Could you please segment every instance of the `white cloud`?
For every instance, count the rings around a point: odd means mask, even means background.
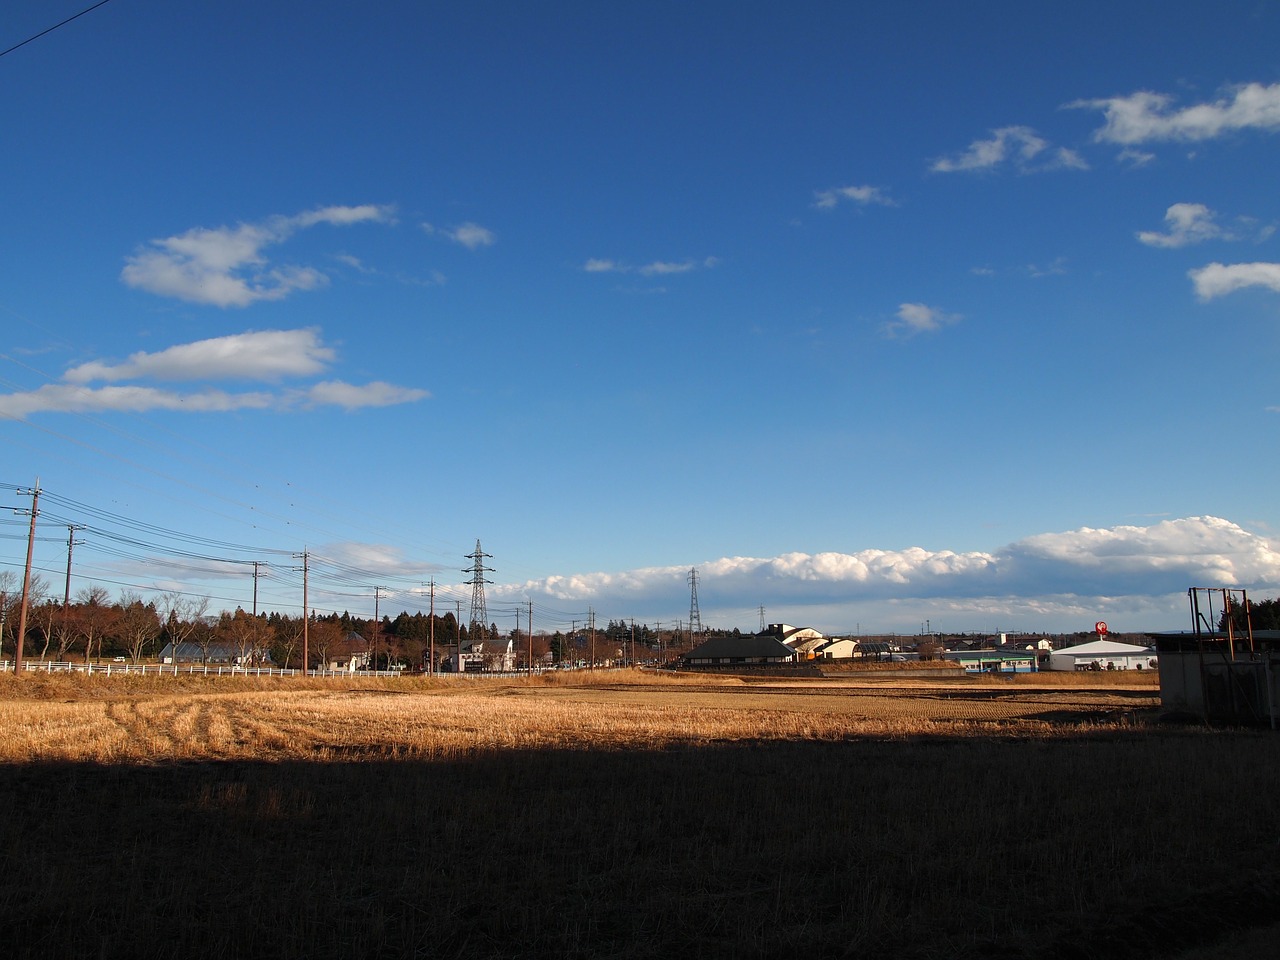
[[[257,224],[240,224],[235,227],[195,228],[178,235],[156,240],[127,258],[120,278],[129,286],[163,296],[223,307],[245,307],[257,301],[281,300],[296,291],[316,289],[328,283],[328,277],[314,268],[290,265],[272,266],[262,252],[266,248],[283,242],[299,230],[322,224],[341,226],[364,222],[393,222],[395,212],[389,207],[367,205],[356,207],[326,207],[289,217],[277,216]]]
[[[1031,128],[1023,126],[1011,126],[994,130],[991,139],[974,141],[965,151],[955,156],[938,158],[929,168],[934,172],[973,172],[993,170],[1008,162],[1020,172],[1027,173],[1066,169],[1088,169],[1088,165],[1078,153],[1066,148],[1054,148]]]
[[[268,409],[277,403],[272,395],[266,392],[232,393],[216,389],[180,392],[133,385],[90,388],[73,384],[47,384],[34,391],[0,395],[0,415],[20,419],[34,413],[144,412],[154,410],[165,410],[195,413],[224,412],[247,409]]]
[[[646,276],[676,274],[689,272],[695,269],[695,263],[691,261],[673,262],[656,261],[639,268],[638,273]]]
[[[301,393],[302,402],[308,407],[321,406],[338,406],[349,410],[365,407],[382,407],[417,401],[430,397],[429,392],[422,389],[401,387],[377,381],[362,385],[354,385],[339,381],[330,381],[316,384]]]
[[[902,303],[896,314],[897,319],[886,324],[884,328],[886,335],[893,337],[911,336],[920,333],[937,331],[945,325],[957,322],[961,319],[960,315],[948,313],[922,303]]]
[[[447,228],[437,227],[429,223],[422,223],[422,229],[429,234],[438,234],[471,250],[494,245],[496,241],[496,235],[490,230],[478,224],[471,222],[465,222],[455,227]]]
[[[139,384],[90,387],[95,381],[115,382],[136,379],[179,381],[238,379],[273,382],[286,378],[309,377],[322,372],[337,359],[335,350],[323,344],[316,329],[251,332],[179,345],[153,353],[137,352],[122,363],[91,361],[69,369],[62,382],[47,384],[33,391],[0,394],[0,415],[19,419],[37,413],[142,412],[153,410],[211,413],[250,409],[278,411],[334,406],[350,410],[414,402],[431,396],[426,390],[397,386],[379,381],[357,386],[337,379],[279,390],[234,392],[212,387],[186,391],[167,390]]]
[[[1210,103],[1197,104],[1178,110],[1170,109],[1173,101],[1169,95],[1143,91],[1120,97],[1082,100],[1071,103],[1068,107],[1102,110],[1107,122],[1093,134],[1096,141],[1128,145],[1157,141],[1203,141],[1244,129],[1280,130],[1280,83],[1264,86],[1258,82],[1232,87],[1228,95]]]
[[[621,262],[605,258],[589,258],[583,265],[582,270],[591,273],[635,273],[646,277],[682,274],[704,269],[713,269],[721,263],[720,258],[713,256],[708,256],[700,260],[690,259],[679,261],[654,261],[638,267],[634,267]]]
[[[283,377],[306,376],[322,372],[335,358],[335,350],[322,344],[315,329],[250,332],[178,345],[155,353],[137,352],[121,364],[93,361],[72,368],[64,374],[64,379],[72,383],[130,380],[147,378],[165,381],[234,379],[273,380]]]
[[[1260,286],[1280,293],[1280,263],[1258,262],[1227,265],[1215,262],[1188,272],[1188,276],[1192,279],[1197,296],[1205,301],[1251,286]]]
[[[337,226],[343,226],[366,222],[395,224],[395,210],[392,206],[366,204],[355,206],[332,206],[321,208],[284,219],[285,227],[307,228],[321,223]]]
[[[1119,159],[1134,168],[1145,166],[1155,160],[1155,154],[1148,152],[1139,150],[1129,147],[1121,151],[1119,155]]]
[[[491,246],[497,241],[493,232],[475,223],[464,223],[452,231],[451,238],[463,246],[473,250],[483,246]]]
[[[1139,241],[1147,245],[1162,248],[1177,248],[1212,239],[1235,239],[1215,222],[1215,213],[1203,204],[1187,203],[1178,203],[1169,207],[1164,218],[1169,232],[1142,231],[1137,234]]]
[[[754,607],[764,601],[779,618],[829,629],[851,629],[858,610],[883,619],[871,629],[887,629],[886,622],[917,624],[932,611],[950,619],[948,629],[965,629],[957,623],[1012,625],[1013,620],[1054,620],[1064,629],[1087,629],[1109,611],[1166,619],[1185,609],[1188,586],[1241,586],[1252,589],[1280,588],[1280,553],[1273,542],[1224,519],[1206,516],[1161,521],[1145,527],[1123,525],[1035,535],[990,552],[923,549],[886,550],[868,549],[853,553],[789,553],[770,558],[732,557],[697,563],[702,609],[740,610],[746,624]],[[689,564],[616,572],[558,576],[495,588],[497,597],[541,596],[558,603],[628,608],[647,615],[670,616],[687,604]],[[1133,628],[1171,629],[1169,622],[1134,622]]]
[[[868,185],[850,186],[834,188],[822,191],[815,191],[815,201],[814,206],[820,209],[833,209],[842,201],[849,201],[861,206],[874,205],[895,206],[895,203],[882,188]]]

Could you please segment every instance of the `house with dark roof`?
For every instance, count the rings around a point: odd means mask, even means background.
[[[715,637],[709,639],[682,656],[688,666],[778,665],[796,662],[797,653],[776,636],[767,634]]]
[[[768,624],[768,626],[759,634],[773,636],[794,649],[808,641],[823,641],[825,637],[823,633],[813,628],[805,627],[798,627],[784,623]]]

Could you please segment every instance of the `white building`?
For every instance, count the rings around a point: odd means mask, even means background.
[[[1095,641],[1054,651],[1049,656],[1049,669],[1066,671],[1092,669],[1113,670],[1156,668],[1157,655],[1154,649],[1102,639]]]
[[[854,657],[858,647],[857,641],[847,638],[836,638],[824,642],[815,652],[816,657],[824,659],[842,659]]]

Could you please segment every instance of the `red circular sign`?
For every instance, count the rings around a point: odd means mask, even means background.
[[[1098,621],[1095,625],[1095,631],[1101,635],[1105,635],[1108,631],[1108,627],[1105,621]]]

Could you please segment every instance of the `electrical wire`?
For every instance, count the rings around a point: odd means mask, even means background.
[[[0,52],[0,57],[5,56],[36,40],[41,38],[93,11],[111,1],[109,0],[98,0],[100,1],[66,19],[49,27],[30,37]]]

